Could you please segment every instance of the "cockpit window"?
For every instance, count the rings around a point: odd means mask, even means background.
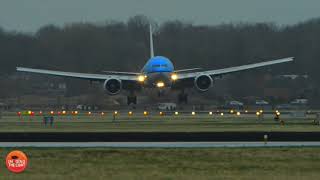
[[[160,64],[162,65],[158,64],[155,64],[151,66],[155,68],[162,67],[168,67],[168,65],[166,64]]]

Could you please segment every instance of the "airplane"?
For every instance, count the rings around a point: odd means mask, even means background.
[[[195,88],[200,92],[204,92],[208,90],[213,86],[215,78],[219,78],[223,75],[246,70],[293,61],[293,57],[284,58],[280,59],[238,66],[212,70],[201,70],[201,68],[193,68],[189,69],[175,70],[173,63],[167,57],[161,56],[155,56],[153,44],[153,34],[151,24],[149,28],[150,52],[150,58],[143,67],[140,72],[128,72],[104,71],[103,74],[96,74],[72,72],[59,71],[21,67],[16,67],[16,71],[23,72],[42,74],[64,77],[75,78],[93,81],[100,81],[103,85],[103,89],[110,95],[117,95],[123,90],[128,91],[127,104],[137,104],[137,99],[136,92],[140,91],[147,88],[156,89],[158,90],[159,97],[163,89],[168,88],[172,90],[179,90],[178,99],[179,103],[188,103],[188,95],[184,90],[188,88]]]

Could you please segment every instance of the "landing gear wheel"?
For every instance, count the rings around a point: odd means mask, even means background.
[[[136,105],[137,103],[137,96],[127,96],[127,105],[133,104]]]

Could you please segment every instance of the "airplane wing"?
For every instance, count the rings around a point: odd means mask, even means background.
[[[116,75],[100,74],[80,73],[73,72],[55,71],[51,70],[37,69],[21,67],[17,67],[16,70],[20,72],[24,72],[33,73],[50,75],[64,77],[76,78],[89,80],[94,81],[104,81],[108,79],[117,79],[126,81],[137,81],[137,75]]]
[[[189,69],[181,69],[173,71],[176,73],[186,72],[191,71],[195,71],[203,69],[201,68],[193,68]]]
[[[129,75],[140,75],[141,73],[132,72],[128,72],[116,71],[101,71],[107,74],[120,74],[124,75],[122,74]]]
[[[226,68],[214,70],[212,70],[197,72],[184,73],[178,74],[178,80],[193,78],[202,75],[206,75],[214,77],[214,76],[218,76],[230,73],[247,70],[261,67],[268,66],[281,63],[285,63],[288,62],[293,61],[294,58],[293,57],[290,57],[286,58],[275,60],[257,63],[239,66]]]

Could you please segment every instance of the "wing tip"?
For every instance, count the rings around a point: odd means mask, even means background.
[[[279,59],[280,61],[285,62],[290,62],[294,61],[295,57],[287,57],[285,58]]]
[[[16,67],[16,71],[22,71],[28,68],[20,67]]]

